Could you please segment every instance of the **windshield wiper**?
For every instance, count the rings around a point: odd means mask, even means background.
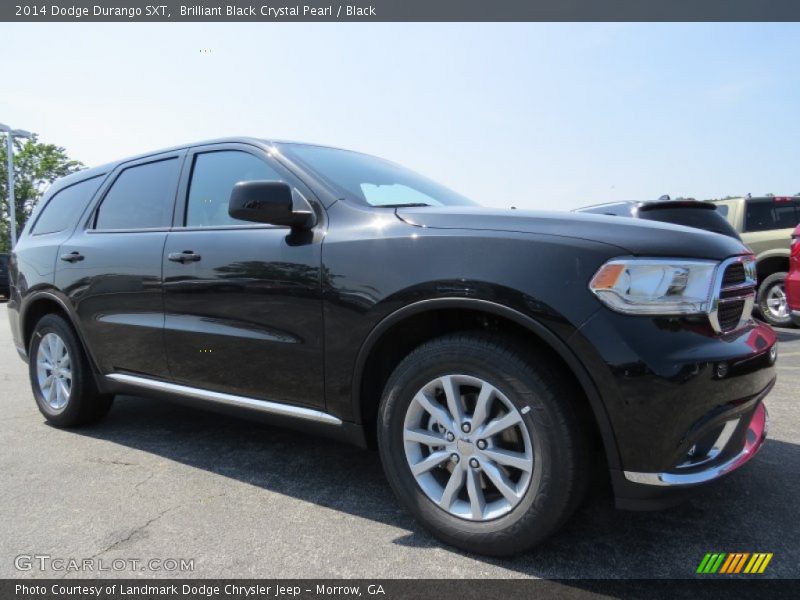
[[[425,203],[399,203],[397,204],[389,204],[377,205],[377,207],[397,208],[410,207],[428,207],[432,205]]]

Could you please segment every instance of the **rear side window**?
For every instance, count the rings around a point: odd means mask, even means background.
[[[724,204],[716,205],[716,209],[719,214],[724,217],[727,218],[729,213],[729,206]]]
[[[249,153],[235,150],[229,151],[225,150],[198,154],[194,161],[187,203],[186,227],[204,227],[238,225],[252,225],[252,223],[232,218],[228,213],[230,195],[235,184],[244,181],[280,181],[286,179],[263,160]]]
[[[747,203],[745,219],[745,231],[752,232],[791,228],[795,227],[800,221],[800,212],[797,201],[777,201],[771,200],[760,200]]]
[[[31,231],[32,235],[45,234],[59,232],[73,227],[102,181],[102,177],[96,177],[72,185],[58,192],[50,198],[37,219]]]
[[[179,174],[179,161],[175,158],[130,167],[122,171],[108,191],[97,212],[95,227],[96,230],[158,228],[170,226],[175,192]]]

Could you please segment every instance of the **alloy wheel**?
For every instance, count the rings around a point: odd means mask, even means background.
[[[403,431],[405,454],[411,472],[422,490],[435,504],[453,516],[474,521],[485,521],[497,518],[511,511],[522,500],[529,486],[534,468],[534,455],[532,442],[521,413],[500,390],[485,380],[472,376],[453,374],[439,377],[428,383],[416,393],[407,410]]]
[[[43,397],[49,407],[55,410],[59,410],[65,407],[69,399],[71,393],[73,377],[71,358],[66,344],[58,334],[51,332],[44,335],[38,347],[36,371],[39,387]]]
[[[773,286],[768,292],[766,300],[767,308],[774,317],[778,319],[786,319],[789,315],[789,309],[786,294],[783,285],[778,285]]]

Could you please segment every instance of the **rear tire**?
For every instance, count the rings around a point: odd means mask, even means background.
[[[787,274],[786,272],[778,272],[770,275],[763,280],[759,288],[758,295],[758,302],[759,310],[763,319],[772,326],[781,327],[792,327],[792,321],[791,315],[786,298],[786,294],[784,284]]]
[[[70,324],[61,315],[47,314],[36,324],[31,340],[28,355],[30,380],[35,400],[40,411],[48,421],[55,426],[65,428],[76,427],[93,423],[107,414],[113,402],[113,396],[99,393],[86,355]]]
[[[532,548],[556,530],[576,509],[586,490],[588,479],[587,441],[577,412],[576,393],[561,370],[545,353],[518,349],[506,338],[477,334],[463,334],[438,338],[419,347],[401,362],[387,382],[379,411],[378,442],[385,473],[398,499],[433,535],[447,543],[467,551],[496,556],[512,555]],[[511,424],[494,432],[500,421]],[[478,409],[482,396],[491,399],[482,401],[486,409]],[[459,397],[457,405],[450,404],[449,399]],[[460,414],[452,420],[453,408]]]

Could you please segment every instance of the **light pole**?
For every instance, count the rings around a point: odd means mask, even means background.
[[[10,225],[10,249],[13,249],[16,243],[17,232],[16,217],[14,169],[13,162],[13,140],[15,137],[31,139],[32,135],[30,132],[19,129],[13,129],[6,125],[0,123],[0,132],[6,133],[7,141],[8,181],[8,198]]]

